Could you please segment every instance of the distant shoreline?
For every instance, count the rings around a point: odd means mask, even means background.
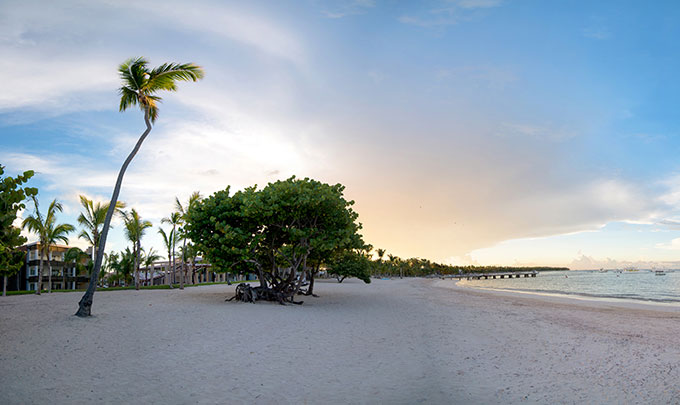
[[[487,287],[474,286],[459,284],[462,280],[439,280],[435,286],[456,289],[466,289],[475,291],[486,292],[502,295],[507,295],[520,297],[525,296],[535,297],[556,302],[565,303],[607,304],[614,307],[637,309],[656,309],[680,312],[680,303],[674,302],[664,302],[643,300],[627,298],[598,297],[594,296],[561,293],[551,293],[535,291],[515,290]]]

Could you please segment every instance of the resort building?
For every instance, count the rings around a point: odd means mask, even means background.
[[[41,246],[39,242],[33,242],[24,245],[18,248],[26,253],[24,265],[18,273],[8,279],[7,291],[20,290],[31,290],[35,291],[39,282],[42,289],[48,289],[49,272],[48,259],[52,270],[52,290],[63,289],[75,289],[86,288],[89,281],[89,275],[85,272],[78,272],[78,266],[75,262],[67,263],[65,260],[65,254],[70,248],[69,246],[59,245],[50,245],[50,253],[49,257],[42,254],[43,258],[43,269],[42,280],[39,280],[39,275],[41,250]],[[85,264],[90,259],[84,259],[80,264]]]
[[[171,261],[161,261],[155,262],[152,266],[140,268],[140,279],[143,285],[179,284],[182,271],[182,260],[176,260],[174,272]],[[245,275],[237,275],[215,272],[212,269],[212,264],[200,260],[194,264],[188,263],[184,264],[185,284],[199,284],[215,282],[239,281],[247,279]]]

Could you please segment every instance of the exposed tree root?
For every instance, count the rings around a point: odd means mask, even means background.
[[[242,302],[248,302],[253,303],[259,300],[279,302],[282,305],[289,303],[300,305],[305,301],[294,301],[295,293],[286,293],[269,288],[265,288],[261,286],[253,287],[246,283],[244,284],[239,284],[236,288],[235,295],[232,297],[225,300],[226,301],[231,301],[235,299]]]

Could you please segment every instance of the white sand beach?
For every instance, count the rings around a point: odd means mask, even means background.
[[[233,294],[234,286],[218,285],[171,290],[99,292],[95,295],[94,318],[82,319],[73,316],[82,293],[58,293],[35,296],[15,296],[0,298],[0,404],[54,403],[228,404],[249,403],[276,404],[348,403],[352,404],[593,403],[680,403],[680,308],[613,304],[498,293],[455,287],[452,281],[416,279],[375,280],[370,286],[355,280],[318,282],[316,290],[320,298],[305,298],[304,306],[223,302]]]

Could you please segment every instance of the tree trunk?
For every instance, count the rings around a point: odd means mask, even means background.
[[[52,259],[51,250],[49,250],[49,244],[48,246],[48,293],[52,293],[52,286],[51,281],[52,283],[52,268],[51,263]]]
[[[141,245],[139,239],[135,244],[136,248],[135,261],[135,289],[138,290],[140,289],[139,271],[140,261],[140,255]]]
[[[41,294],[42,277],[43,273],[43,254],[44,253],[39,250],[40,260],[39,265],[38,276],[38,280],[36,286],[36,294],[39,295]]]
[[[8,278],[5,274],[3,277],[3,291],[2,296],[6,296],[6,290],[8,279]]]
[[[181,270],[180,285],[180,289],[183,290],[184,289],[185,275],[185,261],[186,241],[186,236],[183,240],[183,246],[182,257]]]
[[[140,137],[132,151],[123,164],[119,172],[117,180],[101,233],[93,270],[87,290],[79,302],[79,308],[76,315],[80,317],[84,317],[91,316],[91,307],[93,302],[93,298],[96,288],[98,276],[101,267],[101,263],[104,252],[109,229],[112,217],[115,210],[123,179],[126,170],[128,166],[137,153],[143,142],[148,135],[152,128],[149,118],[149,112],[147,107],[144,117],[146,129]]]
[[[97,247],[98,246],[94,245],[93,246],[92,252],[91,259],[93,262],[94,263],[96,263],[96,255]],[[97,240],[96,236],[95,238],[95,242]],[[94,268],[93,266],[93,270],[94,272]]]
[[[171,287],[173,282],[174,284],[176,273],[176,263],[175,259],[176,239],[176,228],[174,224],[173,227],[173,235],[172,256],[172,274]]]
[[[313,268],[310,273],[310,280],[306,295],[314,296],[313,291],[314,286],[315,276],[318,271],[319,266],[316,266],[316,268]]]

